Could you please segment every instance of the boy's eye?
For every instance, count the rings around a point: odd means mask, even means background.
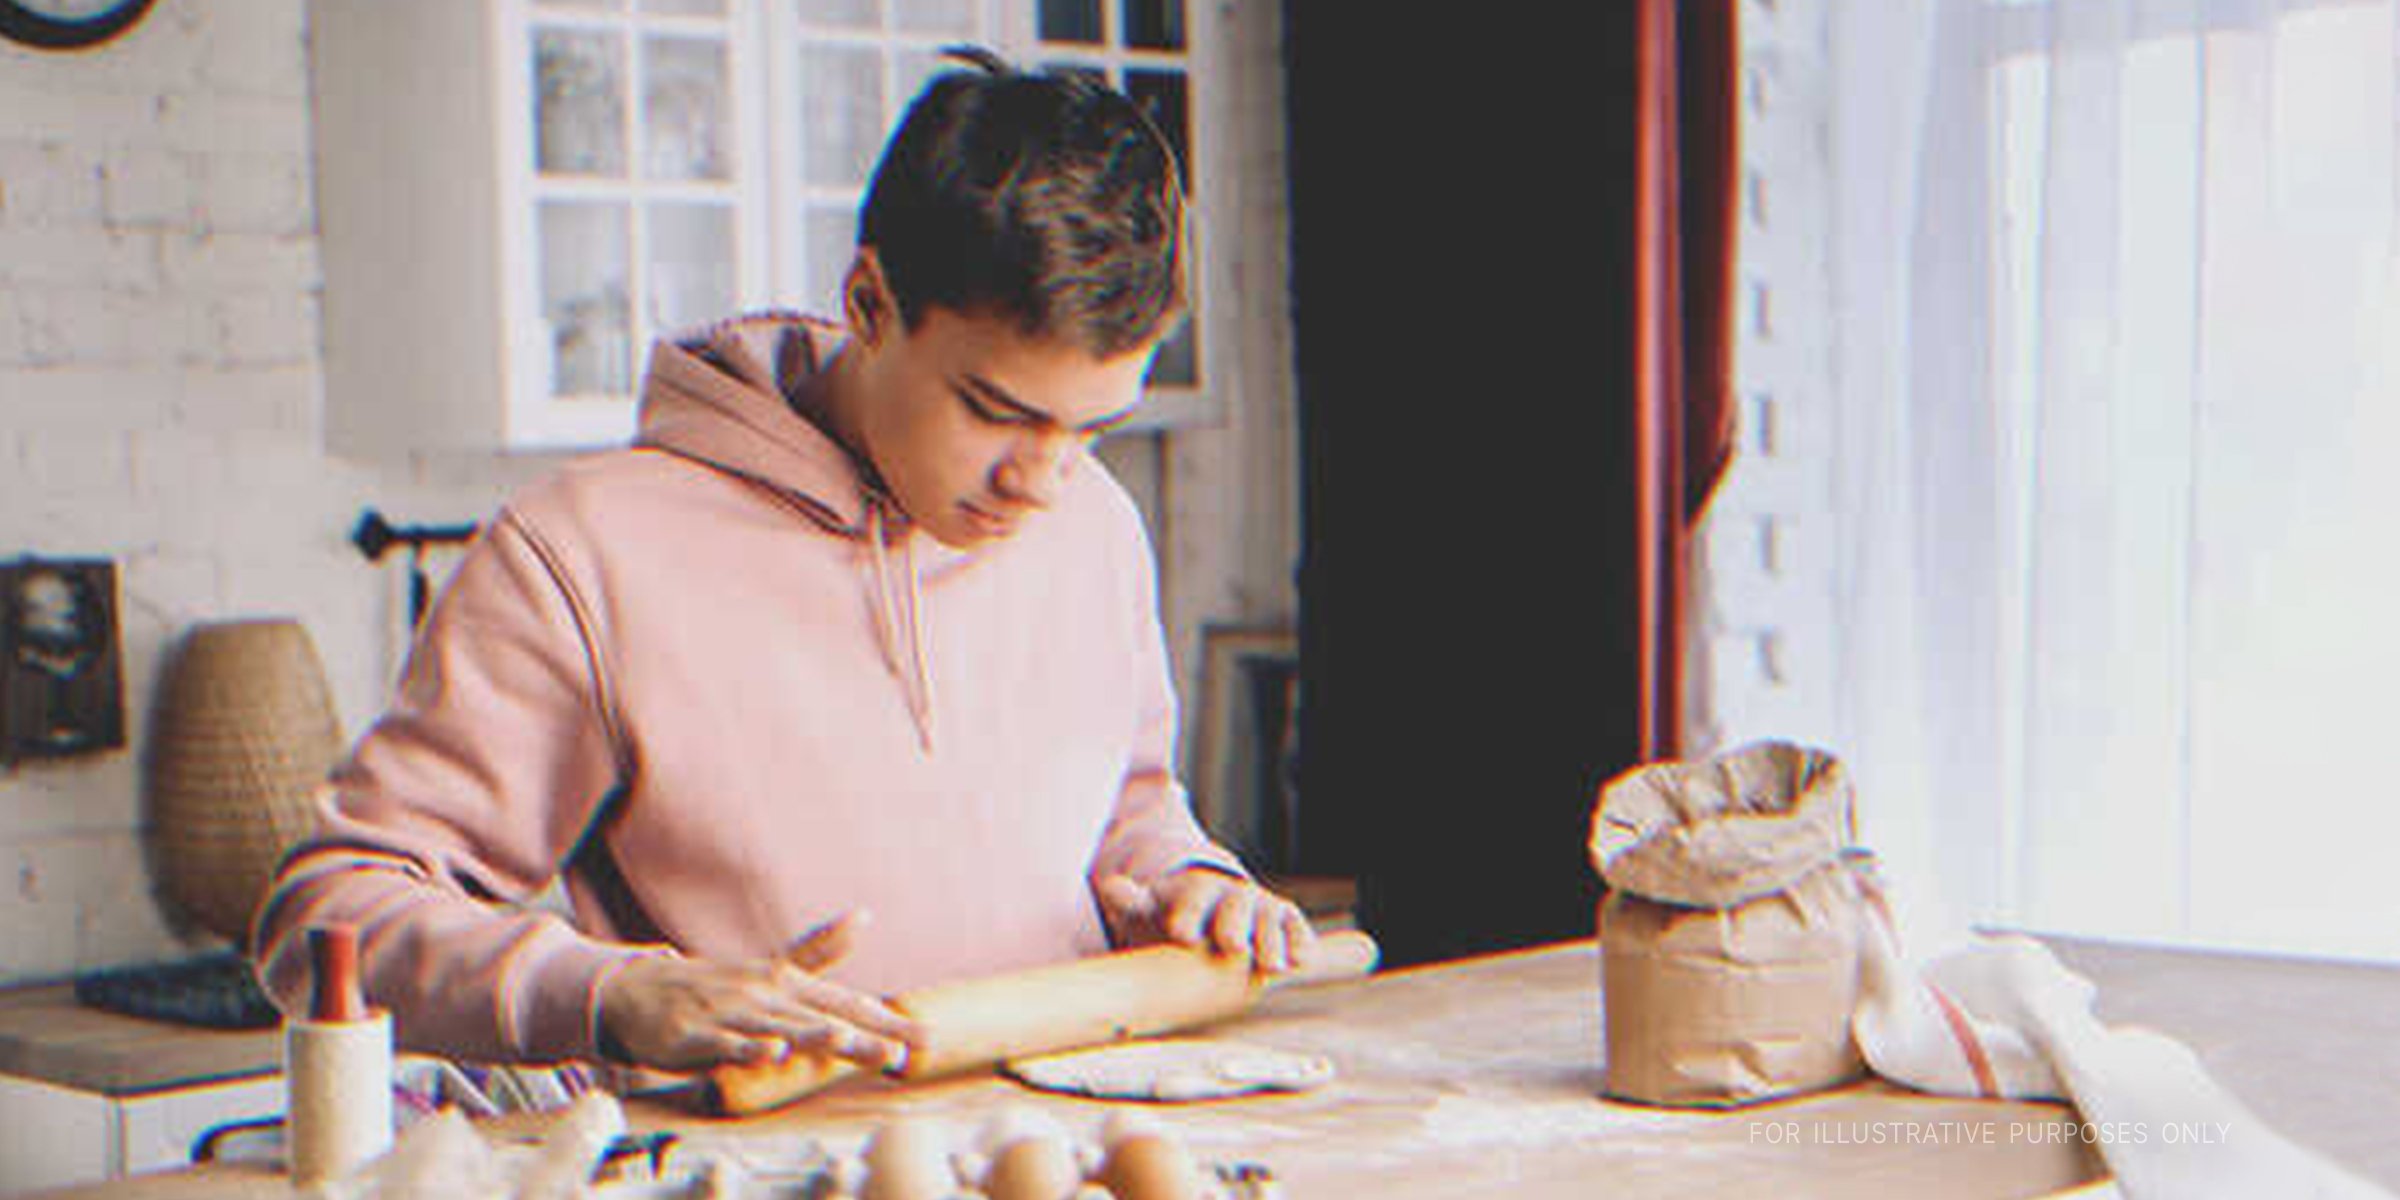
[[[1019,425],[1031,423],[1030,419],[1021,414],[995,407],[968,391],[962,390],[958,393],[963,402],[978,419],[990,424]]]

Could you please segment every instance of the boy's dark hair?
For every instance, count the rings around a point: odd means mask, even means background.
[[[1164,137],[1127,96],[1083,74],[1018,71],[980,47],[952,47],[946,53],[976,65],[936,76],[915,99],[885,147],[862,205],[858,242],[876,250],[906,325],[914,329],[929,309],[1013,317],[1028,336],[1065,339],[1102,358],[1135,349],[1162,336],[1184,309],[1185,208],[1177,164]]]

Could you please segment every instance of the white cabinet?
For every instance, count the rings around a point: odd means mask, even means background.
[[[179,1088],[145,1095],[117,1098],[114,1103],[118,1116],[118,1173],[125,1175],[188,1166],[192,1152],[201,1136],[219,1125],[277,1117],[286,1111],[287,1093],[283,1077],[279,1074]]]
[[[0,1196],[116,1179],[129,1175],[185,1166],[197,1138],[216,1125],[279,1115],[286,1104],[282,1076],[273,1074],[121,1096],[0,1074]]]
[[[1235,370],[1235,321],[1211,322],[1211,293],[1225,288],[1226,268],[1206,229],[1229,181],[1209,79],[1219,53],[1215,3],[1156,0],[315,0],[311,10],[328,447],[369,458],[422,450],[567,450],[622,442],[632,432],[637,384],[653,337],[743,308],[771,304],[839,315],[834,300],[854,242],[857,208],[885,135],[953,43],[989,45],[1021,64],[1091,70],[1126,88],[1187,152],[1196,228],[1195,320],[1162,350],[1140,427],[1215,421]]]
[[[200,1135],[218,1124],[277,1116],[285,1106],[280,1037],[274,1030],[225,1030],[138,1019],[82,1005],[69,984],[0,989],[0,1197],[182,1166]]]
[[[0,1197],[111,1178],[113,1106],[103,1095],[0,1074]]]
[[[760,81],[752,65],[761,7],[736,0],[318,0],[311,11],[319,221],[324,274],[326,430],[331,449],[369,457],[415,450],[545,450],[621,442],[631,432],[641,359],[652,336],[762,301],[768,290]]]

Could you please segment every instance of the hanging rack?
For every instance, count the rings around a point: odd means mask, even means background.
[[[370,562],[379,562],[394,545],[407,545],[410,554],[409,601],[411,631],[421,626],[429,603],[430,584],[424,565],[425,550],[429,545],[458,544],[471,541],[481,527],[474,523],[443,525],[392,525],[377,509],[363,509],[349,539]]]

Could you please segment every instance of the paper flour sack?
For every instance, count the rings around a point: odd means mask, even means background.
[[[1700,761],[1660,763],[1630,771],[1604,786],[1592,820],[1592,860],[1610,888],[1600,911],[1607,1093],[1615,1098],[1667,1106],[1732,1107],[1848,1082],[1865,1071],[1850,1030],[1857,995],[1862,892],[1844,854],[1853,834],[1852,792],[1839,760],[1824,751],[1770,741]]]

